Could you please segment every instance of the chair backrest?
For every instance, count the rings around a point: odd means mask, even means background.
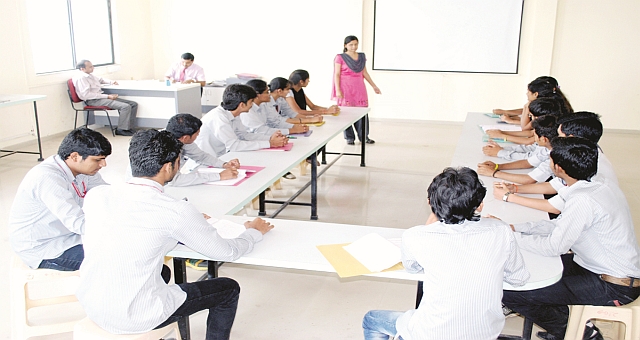
[[[77,103],[84,102],[78,96],[72,79],[68,79],[70,80],[67,80],[68,90],[69,96],[72,102],[73,103]]]

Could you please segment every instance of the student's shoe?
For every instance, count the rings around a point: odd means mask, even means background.
[[[350,145],[355,145],[355,141],[351,139],[347,139],[347,144]]]
[[[125,136],[133,136],[134,134],[135,133],[131,130],[116,129],[115,132],[116,135]]]
[[[189,259],[185,261],[187,266],[200,271],[206,271],[208,268],[208,261],[205,260]]]
[[[536,335],[539,339],[548,340],[554,340],[558,339],[556,337],[552,335],[547,332],[541,331],[540,331],[536,333]]]
[[[367,138],[365,143],[368,144],[375,144],[375,141],[371,139]]]
[[[296,176],[290,172],[287,172],[284,176],[283,174],[283,178],[288,179],[296,179]]]
[[[586,322],[585,327],[586,325],[585,330],[583,334],[583,340],[604,340],[604,338],[602,334],[598,328],[597,328],[590,320]]]
[[[505,318],[508,318],[518,316],[518,313],[512,310],[508,307],[503,304],[502,305],[503,316],[504,314]]]

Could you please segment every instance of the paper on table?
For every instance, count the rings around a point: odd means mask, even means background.
[[[321,126],[326,123],[325,122],[323,119],[323,121],[315,123],[307,123],[307,125],[312,126],[317,126],[315,127]]]
[[[204,183],[206,184],[224,186],[232,186],[241,181],[247,176],[245,170],[238,169],[238,174],[237,178],[227,180],[223,180]],[[220,173],[227,169],[219,168],[199,168],[198,171],[200,173]]]
[[[487,125],[480,125],[480,126],[486,134],[487,129],[488,130],[492,130],[511,131],[522,131],[522,129],[520,126],[511,124],[489,124]]]
[[[293,144],[294,143],[290,142],[289,143],[282,147],[275,147],[260,149],[257,151],[289,151],[293,148]]]
[[[290,133],[291,136],[302,137],[309,137],[313,132],[313,130],[309,130],[303,133],[294,133],[292,134]]]
[[[220,220],[213,218],[211,218],[206,221],[216,228],[218,233],[222,238],[227,239],[232,239],[236,238],[243,233],[247,228],[243,225],[239,224],[226,220]]]
[[[316,247],[330,264],[341,278],[351,277],[361,275],[372,274],[373,272],[369,270],[361,263],[348,253],[344,248],[348,243],[343,244],[316,245]],[[401,270],[404,268],[401,262],[381,272],[387,272]]]
[[[369,270],[373,272],[379,272],[401,262],[401,252],[399,247],[398,247],[388,240],[377,234],[372,233],[365,236],[343,248],[365,266]]]

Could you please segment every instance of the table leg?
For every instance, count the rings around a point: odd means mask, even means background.
[[[327,164],[326,157],[326,145],[325,145],[319,150],[321,150],[322,156],[321,160],[321,164],[325,165]]]
[[[366,132],[368,128],[367,120],[368,114],[362,118],[362,124],[360,124],[361,134],[362,135],[364,140],[361,141],[361,161],[360,165],[361,167],[365,167],[366,166],[365,161],[365,153],[367,136]]]
[[[174,271],[174,278],[175,284],[185,283],[187,282],[186,263],[186,259],[182,258],[173,257]],[[178,321],[178,324],[182,339],[185,340],[190,340],[190,332],[189,317],[186,317]]]
[[[264,191],[259,194],[259,210],[258,215],[261,216],[266,216],[266,212],[265,195],[265,191]]]
[[[218,270],[220,266],[220,262],[216,261],[208,261],[208,279],[217,278],[218,276]]]
[[[417,286],[416,300],[415,307],[417,309],[419,307],[421,300],[423,296],[423,281],[418,281]]]
[[[39,156],[38,161],[43,161],[42,149],[41,144],[41,139],[40,134],[38,117],[36,101],[33,102],[34,107],[34,111],[36,127],[37,138],[39,151]]]
[[[311,167],[311,213],[310,220],[318,220],[317,209],[317,157],[316,152],[313,152],[310,157]]]

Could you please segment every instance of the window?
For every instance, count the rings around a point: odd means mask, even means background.
[[[110,0],[26,0],[28,23],[35,73],[39,74],[74,69],[78,61],[84,59],[90,60],[94,65],[114,64],[114,58],[111,19],[111,5]]]

